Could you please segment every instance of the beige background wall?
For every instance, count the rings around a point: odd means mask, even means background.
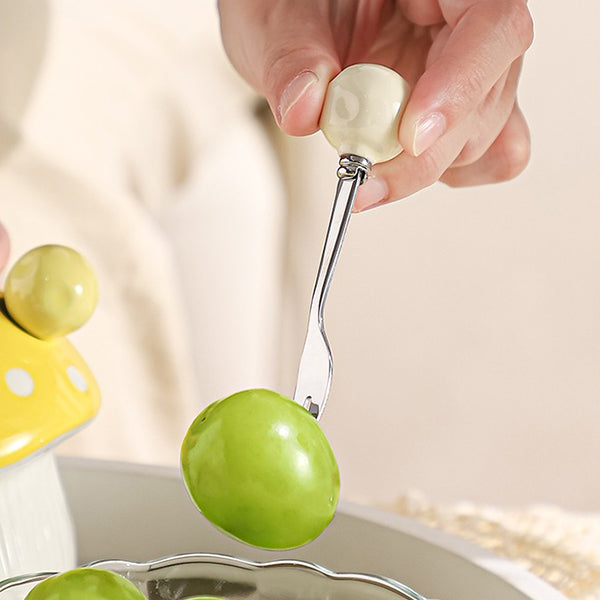
[[[353,217],[326,311],[327,330],[335,355],[335,374],[331,399],[322,422],[341,462],[345,495],[367,499],[392,497],[411,487],[443,500],[467,499],[492,503],[556,502],[575,508],[600,508],[600,73],[599,2],[578,2],[576,15],[568,18],[561,2],[531,2],[535,23],[535,41],[525,60],[519,99],[531,127],[532,155],[530,167],[516,180],[500,185],[456,190],[438,184],[398,204]],[[320,139],[294,141],[297,163],[305,167],[294,179],[297,205],[308,200],[319,217],[291,226],[291,246],[311,240],[307,252],[290,251],[299,274],[288,294],[288,306],[307,305],[334,184],[330,151]],[[283,389],[293,389],[294,366],[304,332],[295,319],[287,321]],[[325,162],[330,175],[325,186],[322,175],[312,176]]]

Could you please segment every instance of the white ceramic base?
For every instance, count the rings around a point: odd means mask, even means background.
[[[0,470],[0,579],[29,572],[72,569],[76,562],[75,538],[72,523],[53,454],[49,452],[44,452],[39,455],[12,466]]]
[[[232,540],[214,528],[191,504],[178,471],[171,469],[63,458],[59,464],[77,530],[81,562],[113,558],[144,561],[168,555],[189,552],[216,552],[261,561],[279,558],[295,558],[314,562],[334,570],[372,573],[397,579],[427,597],[448,600],[567,600],[564,596],[520,567],[459,539],[388,512],[342,503],[333,522],[316,541],[302,548],[286,552],[261,551]]]

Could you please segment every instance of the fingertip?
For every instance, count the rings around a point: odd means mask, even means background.
[[[335,66],[326,64],[318,64],[310,68],[305,68],[282,81],[281,85],[275,87],[280,90],[273,95],[273,99],[270,103],[274,115],[281,129],[286,133],[292,135],[307,135],[313,133],[319,129],[319,121],[329,82],[337,72]],[[303,61],[304,66],[310,61]]]
[[[370,209],[385,203],[389,200],[389,188],[386,181],[378,177],[372,176],[359,188],[353,211],[356,213],[363,212]]]
[[[531,145],[529,129],[526,121],[522,113],[516,104],[504,129],[496,141],[496,147],[495,149],[499,156],[496,161],[496,166],[495,175],[498,181],[504,181],[512,179],[521,174],[529,164],[531,152]]]
[[[447,129],[446,117],[439,111],[432,111],[419,118],[412,126],[408,142],[409,153],[414,157],[418,157],[426,151],[432,146],[443,136]]]
[[[274,112],[279,125],[284,132],[293,135],[305,135],[313,133],[319,129],[319,120],[329,80],[328,74],[321,69],[303,71],[294,77],[284,88]]]
[[[433,92],[426,89],[428,82],[425,75],[413,89],[400,123],[398,135],[401,145],[410,156],[417,157],[422,154],[444,135],[448,129],[448,120],[440,105],[432,100]]]

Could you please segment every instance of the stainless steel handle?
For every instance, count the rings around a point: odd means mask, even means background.
[[[398,73],[380,65],[359,64],[345,68],[329,85],[319,125],[325,136],[341,155],[338,185],[311,301],[307,333],[299,369],[294,399],[319,419],[327,402],[333,371],[333,362],[323,323],[323,312],[326,299],[359,186],[368,176],[372,163],[387,161],[395,157],[402,149],[398,139],[399,124],[408,96],[408,85]]]
[[[366,159],[352,155],[341,156],[338,172],[339,179],[329,223],[310,304],[307,334],[299,368],[294,400],[302,405],[319,420],[325,406],[331,383],[333,368],[333,362],[330,348],[324,329],[323,315],[324,307],[344,238],[350,219],[358,188],[367,177],[371,166]]]

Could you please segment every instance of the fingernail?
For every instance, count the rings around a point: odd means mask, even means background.
[[[438,112],[434,112],[422,118],[417,124],[415,134],[413,141],[413,155],[418,156],[432,146],[444,133],[446,129],[446,121],[444,115]]]
[[[280,126],[284,122],[287,115],[293,107],[318,80],[318,77],[311,71],[304,71],[298,75],[287,85],[282,94],[278,108],[278,119]]]
[[[354,207],[353,212],[357,213],[362,212],[383,203],[389,196],[389,190],[385,181],[376,177],[370,177],[364,184],[360,186]]]

